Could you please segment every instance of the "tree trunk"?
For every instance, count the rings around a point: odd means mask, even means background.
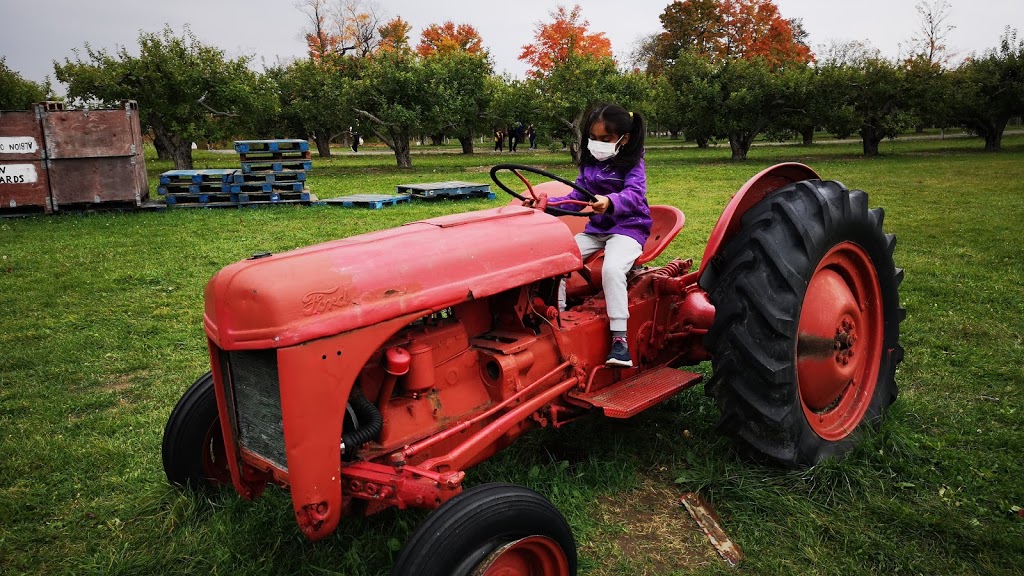
[[[754,137],[748,137],[739,132],[729,132],[729,138],[730,146],[732,154],[731,159],[734,161],[745,161],[751,144]]]
[[[180,170],[191,170],[193,166],[191,142],[179,136],[170,133],[159,124],[154,123],[153,128],[156,139],[162,140],[168,151],[174,163],[175,169]]]
[[[193,169],[193,164],[191,142],[178,137],[172,139],[172,144],[171,153],[176,170],[189,170]]]
[[[867,157],[877,156],[879,152],[879,144],[882,139],[883,135],[877,135],[875,130],[867,128],[861,130],[861,134],[863,146],[863,155]]]
[[[437,134],[430,134],[431,144],[434,146],[439,146],[443,145],[444,136],[441,132]]]
[[[328,133],[325,131],[315,131],[312,135],[319,157],[331,157],[331,153]]]
[[[474,153],[473,138],[472,134],[467,136],[463,136],[458,138],[462,148],[462,154],[470,155]]]
[[[991,152],[999,151],[1001,148],[1001,142],[1006,126],[1010,119],[1009,118],[1000,118],[995,121],[989,130],[985,134],[986,145],[985,150]]]
[[[154,134],[153,143],[159,160],[171,160],[173,159],[168,145],[164,137],[157,136],[156,130],[153,130]]]
[[[410,141],[412,137],[408,134],[398,134],[392,133],[393,137],[393,149],[395,153],[396,163],[399,168],[412,168]]]
[[[695,140],[699,149],[708,149],[710,140],[707,136],[695,136]]]
[[[670,138],[670,140],[678,140],[680,131],[677,129],[673,130],[669,130]]]
[[[579,142],[569,142],[567,146],[571,156],[573,163],[578,165],[580,161],[581,153],[581,147]]]
[[[804,128],[801,132],[802,140],[804,146],[809,146],[813,144],[815,129],[814,131],[814,126]]]

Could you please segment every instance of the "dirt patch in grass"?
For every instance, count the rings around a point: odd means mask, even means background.
[[[105,383],[98,388],[104,392],[123,392],[132,389],[136,382],[147,377],[147,371],[141,371],[128,374],[121,374],[113,376]]]
[[[597,556],[605,558],[596,574],[618,574],[627,568],[632,576],[652,576],[689,571],[713,564],[725,566],[707,538],[680,503],[682,490],[649,478],[644,480],[640,488],[611,497],[605,496],[598,499],[597,512],[601,535],[600,540],[611,543],[610,550],[604,549]]]

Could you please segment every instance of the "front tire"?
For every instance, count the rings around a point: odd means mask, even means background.
[[[220,424],[212,372],[206,372],[185,393],[174,408],[165,427],[162,446],[162,458],[164,470],[169,482],[179,486],[195,489],[218,486],[231,483],[225,446]]]
[[[394,563],[391,576],[468,576],[472,575],[545,576],[574,576],[577,569],[576,545],[571,530],[561,513],[542,496],[526,488],[508,484],[485,484],[465,491],[449,501],[434,512],[419,526]]]
[[[898,287],[904,273],[893,265],[894,236],[882,232],[884,214],[880,207],[869,211],[865,192],[850,191],[838,182],[811,180],[787,185],[766,197],[743,216],[740,231],[709,264],[699,282],[716,308],[716,316],[705,342],[712,356],[714,375],[705,390],[717,400],[721,413],[720,427],[736,436],[743,446],[786,466],[812,465],[826,458],[842,456],[852,448],[863,429],[876,424],[898,393],[893,375],[904,354],[899,342],[899,325],[905,314],[898,301]]]

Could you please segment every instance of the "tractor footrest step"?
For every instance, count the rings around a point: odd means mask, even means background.
[[[614,418],[629,418],[699,382],[702,375],[663,366],[644,372],[595,392],[587,393],[574,391],[569,393],[570,397],[602,409],[606,416]]]

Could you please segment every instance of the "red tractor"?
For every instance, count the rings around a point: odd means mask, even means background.
[[[700,375],[680,369],[711,358],[714,375],[704,388],[719,404],[722,424],[744,447],[786,466],[810,465],[848,451],[862,430],[876,422],[897,395],[893,374],[904,353],[897,339],[904,312],[897,299],[902,272],[893,265],[894,236],[883,233],[883,210],[868,208],[867,194],[820,178],[805,165],[781,164],[757,174],[733,197],[713,231],[697,270],[688,259],[648,267],[683,227],[684,214],[672,206],[651,206],[654,229],[629,278],[629,342],[633,368],[606,367],[609,325],[602,296],[600,252],[583,262],[573,237],[586,221],[545,201],[577,186],[534,167],[498,165],[490,173],[498,187],[522,200],[497,174],[505,169],[520,177],[537,207],[519,204],[436,218],[278,254],[259,254],[218,271],[206,287],[204,320],[212,368],[185,393],[172,412],[163,436],[163,464],[170,483],[194,487],[230,483],[245,499],[257,498],[269,482],[289,490],[299,528],[312,541],[329,536],[345,514],[372,514],[391,507],[434,509],[396,558],[393,575],[567,575],[577,573],[574,537],[560,512],[538,493],[509,484],[486,484],[463,490],[466,471],[535,427],[559,427],[598,410],[611,418],[628,418],[699,382]],[[562,312],[556,305],[558,283],[566,278],[570,307]],[[537,173],[551,180],[533,187],[522,172]],[[529,239],[509,249],[509,238]]]

